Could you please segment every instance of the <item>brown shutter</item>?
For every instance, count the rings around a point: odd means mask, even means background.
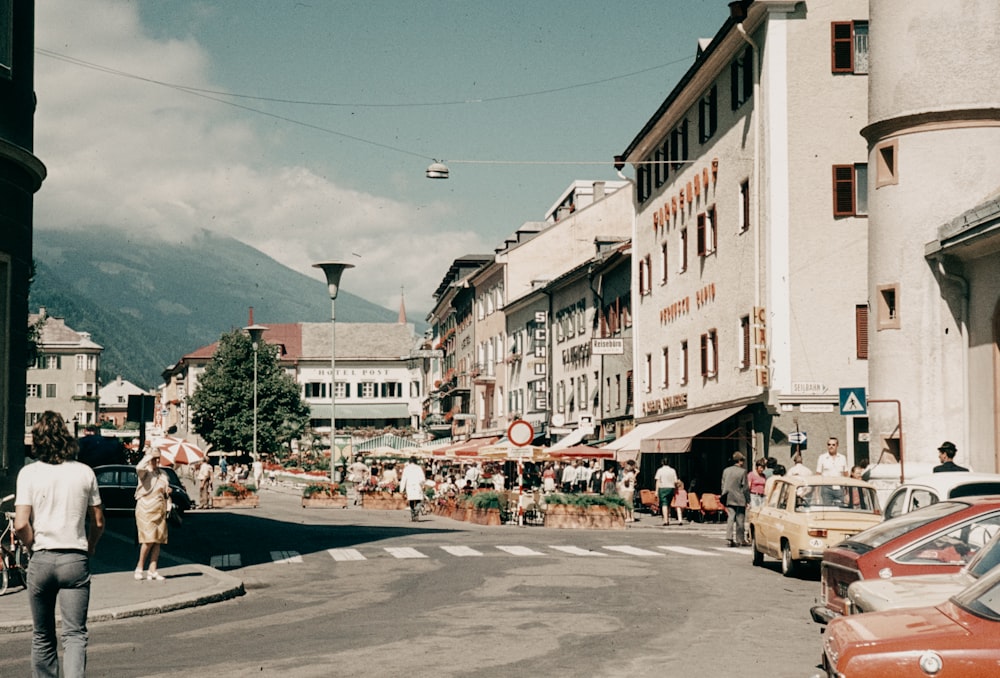
[[[831,45],[832,73],[853,73],[853,27],[851,22],[833,22],[831,26]]]
[[[706,252],[706,236],[705,229],[706,225],[704,213],[697,215],[697,251],[699,256],[705,256]]]
[[[834,201],[833,212],[834,216],[854,216],[855,209],[854,165],[834,165],[833,170],[833,187]]]
[[[709,338],[707,334],[703,334],[700,338],[701,366],[701,372],[702,376],[707,376],[709,371],[708,358],[708,344]]]
[[[859,360],[868,360],[868,305],[856,305],[856,355]]]

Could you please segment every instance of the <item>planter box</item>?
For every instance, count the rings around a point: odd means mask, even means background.
[[[586,507],[562,505],[549,505],[545,512],[543,526],[548,527],[567,529],[625,529],[624,515],[623,511],[601,506],[592,506]]]
[[[303,508],[347,508],[348,502],[347,497],[342,495],[333,497],[322,495],[323,496],[302,497],[301,504]]]
[[[362,508],[378,510],[400,510],[408,508],[408,504],[404,494],[373,493],[362,493]]]
[[[468,521],[478,525],[495,526],[502,525],[500,509],[493,508],[491,509],[470,509]]]
[[[239,498],[232,496],[216,496],[212,498],[212,504],[213,508],[255,508],[259,507],[259,496],[255,494],[243,498]]]

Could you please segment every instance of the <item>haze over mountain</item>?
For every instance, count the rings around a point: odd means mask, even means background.
[[[95,227],[68,231],[36,229],[33,249],[36,271],[29,298],[31,313],[44,306],[49,315],[64,317],[70,328],[91,333],[93,340],[104,347],[100,374],[105,384],[119,375],[147,389],[162,383],[161,372],[187,353],[217,340],[225,332],[248,324],[249,307],[254,307],[254,319],[258,324],[329,321],[330,305],[325,283],[289,269],[266,255],[234,239],[205,230],[184,242],[166,242],[153,238],[123,239],[120,230]],[[398,311],[378,306],[342,288],[337,297],[337,322],[397,322]],[[363,280],[355,280],[346,287],[364,289]],[[421,332],[424,322],[411,320]]]

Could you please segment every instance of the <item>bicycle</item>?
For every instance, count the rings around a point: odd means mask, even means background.
[[[419,522],[420,516],[431,514],[431,508],[426,499],[421,501],[415,502],[410,508],[412,522]]]
[[[13,580],[17,578],[22,588],[27,588],[27,570],[29,555],[28,549],[21,543],[13,529],[14,512],[4,510],[5,527],[0,537],[0,595],[5,594]],[[0,500],[0,507],[14,499],[14,495],[9,495]]]

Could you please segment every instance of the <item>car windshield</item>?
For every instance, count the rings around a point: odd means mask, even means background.
[[[982,577],[975,583],[954,596],[951,601],[971,613],[995,621],[1000,621],[1000,568],[997,568]]]
[[[948,501],[939,503],[892,518],[859,533],[843,543],[863,546],[872,549],[876,548],[906,533],[968,507],[965,503]]]
[[[972,575],[977,578],[981,577],[998,565],[1000,562],[1000,532],[986,545],[982,548],[968,564],[966,569]]]
[[[874,513],[878,511],[878,502],[876,493],[872,488],[846,485],[804,485],[796,488],[795,512],[801,512],[837,510],[842,511],[854,511],[866,513]]]

